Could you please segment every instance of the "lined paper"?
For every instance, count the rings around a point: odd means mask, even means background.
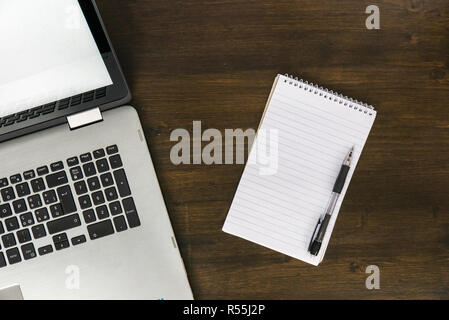
[[[322,261],[345,194],[358,160],[376,116],[375,110],[316,88],[301,81],[294,80],[285,76],[277,75],[254,143],[238,187],[222,230],[314,265],[318,265]],[[346,182],[338,201],[318,256],[311,255],[307,249],[318,220],[324,213],[343,160],[353,145],[354,147],[353,161]],[[261,168],[268,165],[266,159],[277,159],[276,169],[266,174]],[[269,158],[260,156],[271,151],[278,156]],[[258,147],[262,142],[266,142],[266,149]],[[278,139],[271,140],[270,136]],[[276,144],[277,148],[272,148]]]

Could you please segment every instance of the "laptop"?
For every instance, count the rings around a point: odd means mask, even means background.
[[[0,76],[0,172],[0,299],[192,299],[192,294],[137,112],[132,106],[126,105],[131,99],[130,92],[94,1],[86,0],[0,0],[0,41],[10,42],[9,50],[0,52],[0,66],[3,70]]]

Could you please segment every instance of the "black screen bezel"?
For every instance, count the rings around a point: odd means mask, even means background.
[[[0,129],[0,142],[12,139],[27,134],[68,122],[67,121],[67,116],[96,107],[103,111],[125,104],[131,100],[131,95],[122,71],[102,21],[94,0],[77,0],[80,6],[106,66],[112,80],[113,84],[107,87],[106,94],[104,97],[87,102],[61,110],[56,110],[51,113],[30,119],[7,126],[3,125]],[[30,106],[31,109],[37,106]],[[3,117],[4,119],[12,115]]]

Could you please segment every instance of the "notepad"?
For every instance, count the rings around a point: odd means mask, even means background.
[[[316,266],[322,261],[343,200],[360,156],[376,116],[376,112],[373,107],[296,78],[279,74],[275,80],[259,127],[256,139],[253,144],[242,176],[223,227],[223,231],[248,240]],[[329,224],[320,252],[317,256],[311,255],[307,250],[318,220],[325,212],[332,190],[344,158],[353,145],[354,150],[351,168]]]

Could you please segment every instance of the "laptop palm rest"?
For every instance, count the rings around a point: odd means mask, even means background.
[[[0,288],[9,289],[1,294],[6,297],[33,299],[191,299],[192,295],[181,257],[176,242],[139,119],[135,109],[129,106],[123,106],[102,113],[103,121],[70,130],[67,123],[2,143],[0,150],[0,159],[2,163],[0,178],[59,161],[63,162],[68,178],[72,179],[66,159],[112,145],[117,145],[134,202],[141,222],[140,226],[116,232],[92,241],[85,221],[64,231],[69,240],[82,234],[86,236],[87,241],[77,245],[71,244],[65,248],[46,254],[32,257],[0,268]],[[49,219],[44,221],[48,236],[33,238],[32,243],[36,249],[51,245],[56,248],[48,227]],[[85,219],[74,185],[74,180],[68,183],[72,189],[76,206],[76,213]],[[14,247],[6,248],[2,245],[1,251],[6,255],[6,251]],[[115,218],[110,216],[103,220],[97,219],[94,223]],[[21,248],[22,244],[18,243],[16,247]],[[31,229],[36,223],[26,228]]]
[[[0,289],[0,300],[23,300],[23,297],[22,292],[19,285],[12,285],[12,286]]]

